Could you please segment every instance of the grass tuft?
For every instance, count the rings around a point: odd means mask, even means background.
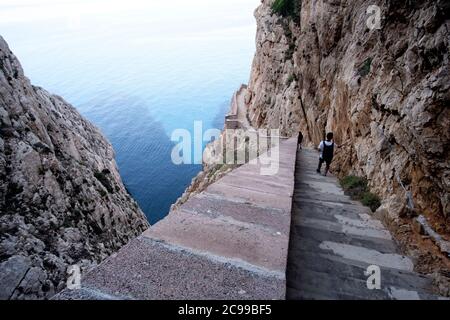
[[[362,204],[370,208],[374,213],[381,205],[381,201],[379,197],[369,191],[367,179],[359,177],[350,175],[351,176],[347,176],[340,180],[340,182],[346,193],[354,200],[361,201]]]
[[[362,204],[368,207],[374,212],[381,206],[381,202],[378,196],[370,192],[365,192],[362,196],[361,200]]]
[[[361,77],[365,77],[366,76],[370,73],[372,64],[372,58],[369,58],[364,61],[364,62],[360,67],[358,71],[358,72]]]
[[[299,8],[300,0],[275,0],[271,7],[273,12],[280,15],[284,17],[298,17],[299,15]]]

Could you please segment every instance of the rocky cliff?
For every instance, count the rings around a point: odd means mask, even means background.
[[[249,117],[255,127],[281,128],[283,134],[291,135],[299,130],[303,132],[307,144],[318,145],[326,131],[334,131],[337,143],[343,146],[336,159],[334,172],[342,176],[350,174],[367,177],[372,190],[385,200],[383,206],[393,218],[407,213],[407,196],[411,195],[416,212],[424,213],[440,232],[450,232],[450,163],[449,159],[450,117],[450,70],[449,57],[450,35],[450,3],[444,0],[432,1],[296,0],[292,0],[296,7],[287,12],[275,13],[272,7],[273,0],[264,0],[255,13],[258,25],[256,42],[257,46],[249,87],[250,92]],[[371,16],[366,10],[374,4],[380,7],[381,19],[380,28],[371,29],[367,23]]]
[[[65,287],[67,276],[67,266],[78,265],[83,269],[88,269],[117,250],[148,227],[146,218],[125,189],[118,172],[112,147],[99,130],[87,121],[70,105],[61,98],[30,84],[16,58],[0,36],[0,284],[0,299],[35,299],[48,298]]]

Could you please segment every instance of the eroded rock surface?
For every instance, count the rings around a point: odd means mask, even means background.
[[[383,1],[378,3],[381,10],[381,29],[369,30],[367,9],[374,2],[361,0],[323,1],[303,0],[297,2],[301,8],[298,16],[284,18],[272,12],[270,0],[265,0],[255,13],[258,25],[256,44],[257,50],[254,60],[249,88],[251,93],[249,116],[254,127],[280,128],[283,134],[292,135],[301,129],[309,145],[318,145],[326,130],[335,132],[337,142],[344,146],[337,157],[335,171],[341,175],[354,174],[368,178],[371,189],[386,200],[384,206],[393,216],[405,213],[406,193],[410,192],[417,210],[430,218],[436,218],[436,228],[449,232],[449,224],[444,222],[450,214],[450,163],[449,159],[450,117],[450,69],[449,60],[450,26],[450,5],[448,1]]]
[[[65,287],[67,266],[78,264],[84,269],[88,269],[117,250],[148,227],[146,219],[136,203],[126,191],[118,172],[112,147],[99,130],[86,120],[70,105],[60,97],[50,94],[42,88],[32,86],[24,74],[19,62],[10,50],[4,40],[0,38],[0,299],[37,299],[48,298]]]

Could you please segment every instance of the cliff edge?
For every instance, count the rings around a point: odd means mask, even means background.
[[[24,74],[21,65],[0,36],[0,283],[0,299],[39,299],[48,298],[66,287],[67,266],[79,265],[82,270],[88,269],[107,257],[148,228],[147,219],[123,186],[115,161],[113,148],[99,130],[86,120],[70,105],[60,97],[50,94],[42,88],[32,86]]]

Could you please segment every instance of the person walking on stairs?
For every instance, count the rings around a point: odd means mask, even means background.
[[[300,130],[298,137],[298,150],[302,150],[302,145],[304,137],[301,131]]]
[[[328,173],[332,162],[334,157],[335,148],[339,147],[334,143],[334,134],[332,133],[328,133],[325,140],[320,143],[319,148],[318,148],[321,154],[320,153],[319,165],[317,171],[320,175],[323,163],[326,163],[326,167],[324,175],[326,176]]]

